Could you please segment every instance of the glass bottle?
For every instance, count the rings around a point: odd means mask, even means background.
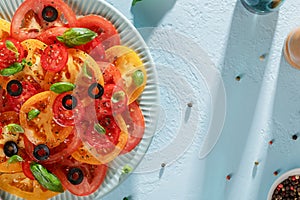
[[[284,55],[287,62],[294,67],[300,69],[300,27],[297,28],[290,32],[286,39],[284,47]]]
[[[285,0],[241,0],[242,3],[246,9],[253,13],[260,14],[265,14],[276,11],[278,10]]]

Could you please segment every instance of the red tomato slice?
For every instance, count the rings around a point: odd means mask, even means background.
[[[37,89],[29,82],[25,81],[21,81],[23,90],[21,94],[22,95],[16,96],[12,96],[8,94],[7,95],[8,103],[11,108],[13,108],[14,111],[19,112],[23,103],[32,96],[38,93]]]
[[[8,101],[7,94],[6,90],[1,87],[0,88],[0,113],[8,111],[10,111],[14,110],[11,106]]]
[[[61,44],[60,44],[56,43],[58,44],[54,44],[47,46],[44,50],[44,51],[41,56],[41,64],[44,69],[50,71],[54,72],[58,72],[62,70],[66,65],[68,60],[68,55],[67,48]]]
[[[62,35],[63,35],[63,33],[67,30],[69,29],[66,27],[52,27],[54,28],[50,28],[41,33],[37,38],[39,40],[43,42],[48,45],[55,43],[57,43],[59,42],[56,37]]]
[[[81,163],[77,161],[71,157],[68,157],[70,158],[64,160],[60,163],[57,163],[55,167],[56,168],[53,172],[61,181],[64,187],[68,190],[73,194],[79,196],[86,196],[91,194],[95,192],[100,186],[104,180],[106,175],[107,170],[107,166],[105,165],[93,165]],[[83,179],[81,183],[76,185],[72,184],[68,179],[67,177],[70,170],[75,168],[79,168],[83,173]]]
[[[24,57],[24,50],[20,43],[14,39],[10,38],[6,38],[6,39],[0,42],[0,69],[3,69],[8,67],[14,63],[17,62],[21,62],[21,61]],[[15,52],[7,48],[6,43],[6,41],[11,41],[14,45],[15,46],[18,53]]]
[[[120,84],[118,83],[121,83],[121,74],[119,70],[114,64],[105,62],[97,62],[102,72],[102,73],[104,80],[104,84],[115,84],[122,88]]]
[[[96,99],[95,102],[95,107],[98,120],[104,116],[108,116],[114,114],[122,113],[127,107],[127,97],[125,93],[122,89],[117,86],[113,84],[106,84],[104,87],[104,93],[101,99]],[[123,94],[125,95],[121,97],[117,97],[119,98],[118,102],[114,102],[114,100],[112,100],[114,94],[115,95],[119,93]]]
[[[63,26],[67,24],[68,26],[72,27],[76,26],[77,22],[75,14],[69,6],[61,0],[27,0],[23,3],[22,3],[15,13],[12,19],[11,28],[11,33],[12,37],[20,41],[31,38],[35,38],[39,36],[43,31],[51,27]],[[43,19],[42,15],[43,9],[48,6],[51,6],[56,9],[58,14],[57,19],[52,22],[48,22]]]
[[[35,178],[30,169],[30,165],[31,161],[27,159],[23,161],[22,164],[22,168],[24,175],[28,178],[32,180],[35,180]]]
[[[80,101],[78,100],[76,100],[77,104],[76,107],[75,107],[71,110],[66,109],[63,105],[63,98],[67,95],[72,95],[72,93],[70,92],[65,92],[56,97],[56,98],[54,101],[53,108],[52,106],[54,120],[56,123],[62,126],[73,126],[75,123],[80,121],[84,115],[84,108]],[[74,104],[76,102],[69,102]],[[77,98],[73,96],[73,97],[77,99]]]
[[[120,43],[120,37],[116,29],[112,23],[108,20],[100,16],[96,15],[91,15],[87,16],[81,17],[78,20],[78,26],[80,27],[87,28],[97,33],[98,34],[97,39],[101,42],[104,47],[104,49],[107,49],[113,46],[121,44]],[[95,43],[91,42],[85,45],[89,46],[89,49],[93,49],[95,47],[94,45],[98,46],[98,43]]]
[[[128,127],[128,134],[129,132],[127,143],[123,150],[121,154],[127,153],[134,149],[140,142],[143,137],[145,128],[144,116],[137,102],[134,102],[129,105],[129,109],[122,114],[122,116]]]
[[[85,134],[85,138],[84,138],[88,144],[97,149],[97,153],[104,155],[108,154],[112,151],[114,150],[115,146],[118,142],[121,130],[120,129],[112,116],[106,116],[102,118],[101,118],[98,123],[105,129],[105,133],[100,133],[95,130],[95,123],[91,123],[88,129]]]
[[[32,143],[25,137],[24,139],[25,149],[30,159],[43,164],[53,164],[57,162],[59,162],[63,160],[69,156],[79,148],[81,144],[81,140],[80,139],[77,135],[75,130],[73,128],[73,130],[70,134],[59,146],[49,149],[50,151],[50,155],[48,159],[43,161],[40,161],[35,158],[33,154],[34,148],[37,146]]]

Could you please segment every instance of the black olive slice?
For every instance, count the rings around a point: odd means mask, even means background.
[[[65,96],[64,96],[62,100],[62,104],[65,109],[70,110],[74,109],[77,105],[77,101],[76,97],[73,96],[69,94]]]
[[[5,143],[4,146],[4,152],[7,157],[12,157],[12,156],[17,154],[18,152],[18,147],[16,143],[12,141],[9,141]]]
[[[96,99],[97,99],[101,98],[104,93],[104,89],[103,86],[98,83],[94,83],[90,85],[88,89],[88,94],[91,98]]]
[[[13,80],[9,81],[6,88],[9,95],[13,96],[17,96],[21,95],[21,94],[23,90],[23,88],[21,82],[17,80]]]
[[[83,181],[84,175],[81,169],[79,168],[71,168],[68,173],[67,176],[68,181],[72,184],[74,185],[78,185],[79,184]]]
[[[55,21],[58,17],[58,12],[55,8],[51,6],[49,6],[45,7],[42,11],[42,16],[45,21],[50,22],[51,22]]]
[[[43,144],[41,144],[37,145],[34,149],[34,150],[33,154],[36,159],[40,161],[42,161],[48,159],[50,154],[50,151],[47,145]]]

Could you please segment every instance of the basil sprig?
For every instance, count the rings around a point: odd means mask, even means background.
[[[12,123],[13,124],[9,124],[4,127],[8,132],[17,133],[24,133],[24,130],[20,125]]]
[[[59,94],[64,92],[71,91],[74,89],[75,89],[75,85],[71,83],[67,82],[58,82],[56,83],[55,83],[50,86],[50,90],[54,92]]]
[[[101,134],[106,134],[106,132],[105,128],[98,123],[95,123],[94,127],[95,131],[96,131]]]
[[[31,163],[30,168],[31,171],[37,181],[45,188],[51,191],[58,192],[64,192],[64,190],[60,180],[53,174],[51,173],[44,167],[40,164],[36,163]]]
[[[22,157],[18,155],[14,155],[10,157],[8,161],[9,164],[16,163],[16,162],[20,162],[24,161]]]
[[[135,85],[138,86],[142,85],[142,84],[144,81],[144,75],[142,71],[140,70],[136,70],[132,75],[133,80]]]
[[[133,0],[132,2],[132,6],[133,6],[138,2],[143,1],[141,0]]]
[[[37,109],[33,109],[29,111],[28,114],[28,119],[29,121],[33,119],[39,115],[40,113],[41,112]]]
[[[24,66],[27,64],[28,66],[32,66],[32,63],[29,61],[28,63],[24,58],[20,64],[20,62],[16,62],[14,63],[8,67],[1,70],[0,71],[0,75],[5,76],[10,76],[15,74],[23,70]]]
[[[6,47],[6,48],[15,53],[17,60],[19,56],[19,54],[18,50],[12,41],[8,40],[7,39],[5,43]]]
[[[65,44],[66,46],[71,47],[82,45],[87,43],[94,39],[96,36],[97,38],[97,33],[94,32],[89,29],[85,28],[71,28],[66,31],[61,36],[57,36],[57,39],[61,42]]]

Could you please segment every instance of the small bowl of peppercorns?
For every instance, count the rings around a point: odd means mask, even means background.
[[[268,195],[268,200],[275,200],[300,199],[300,168],[296,168],[285,173],[278,178],[272,185]]]

